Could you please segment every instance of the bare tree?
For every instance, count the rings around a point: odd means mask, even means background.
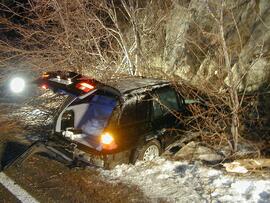
[[[221,41],[223,53],[225,61],[225,66],[228,73],[229,85],[230,100],[231,102],[232,118],[231,131],[233,138],[233,145],[234,151],[237,151],[238,140],[239,136],[239,128],[240,124],[239,117],[239,110],[240,106],[239,102],[237,86],[238,84],[235,82],[233,82],[233,74],[228,50],[224,34],[224,27],[223,22],[224,10],[225,2],[226,1],[222,0],[220,11],[220,17],[219,21],[217,21],[219,25],[219,30]]]
[[[7,36],[11,31],[13,34],[13,39],[0,39],[0,49],[2,53],[2,63],[7,60],[11,60],[15,57],[24,57],[36,67],[48,69],[64,69],[75,70],[81,72],[88,72],[88,74],[95,74],[96,77],[103,77],[105,73],[110,73],[117,66],[121,50],[111,30],[115,30],[115,26],[112,21],[108,20],[109,16],[103,9],[103,5],[107,3],[106,1],[91,1],[75,0],[77,1],[65,0],[61,1],[57,0],[50,0],[34,1],[30,0],[26,3],[21,5],[19,10],[14,4],[11,8],[4,4],[0,5],[1,11],[7,15],[0,17],[0,20],[5,29]],[[101,26],[101,22],[106,26]]]

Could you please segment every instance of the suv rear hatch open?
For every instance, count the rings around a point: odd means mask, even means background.
[[[112,146],[107,146],[102,143],[100,139],[107,125],[113,111],[118,101],[119,91],[96,80],[71,72],[62,72],[59,71],[55,72],[49,72],[44,74],[34,82],[44,89],[51,89],[56,93],[70,95],[69,102],[65,103],[64,105],[58,113],[55,123],[54,131],[75,144],[81,145],[100,151],[104,149],[113,148]]]

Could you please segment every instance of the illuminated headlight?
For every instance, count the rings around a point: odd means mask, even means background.
[[[13,78],[10,83],[10,87],[11,91],[15,93],[19,93],[23,91],[25,88],[25,80],[23,78],[15,77],[17,78]]]
[[[113,136],[112,135],[108,133],[105,133],[101,135],[101,141],[103,144],[107,144],[107,145],[112,143],[114,140]]]
[[[106,132],[107,133],[103,133],[101,136],[101,143],[103,144],[103,148],[109,150],[111,150],[117,148],[117,146],[114,140],[114,138],[110,133]]]

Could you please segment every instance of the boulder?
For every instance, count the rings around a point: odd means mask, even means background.
[[[190,142],[179,150],[175,155],[176,159],[201,160],[201,161],[214,162],[219,162],[223,160],[224,158],[225,157],[221,155],[216,152],[212,149],[208,147],[200,145],[201,144],[191,141],[193,142]]]
[[[230,163],[224,163],[223,165],[226,169],[227,172],[238,173],[246,173],[249,171],[253,171],[260,170],[264,168],[270,168],[270,159],[242,159],[240,160],[236,160]]]

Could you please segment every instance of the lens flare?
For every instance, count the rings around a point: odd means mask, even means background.
[[[114,140],[114,138],[112,137],[113,136],[108,133],[105,133],[101,135],[101,142],[104,144],[111,144]]]
[[[19,93],[23,91],[25,88],[25,83],[24,79],[17,77],[15,79],[14,77],[11,81],[10,86],[11,91],[15,93]]]
[[[101,135],[101,140],[102,146],[104,150],[112,150],[117,148],[117,144],[115,143],[114,138],[110,133],[106,132],[105,133]]]

